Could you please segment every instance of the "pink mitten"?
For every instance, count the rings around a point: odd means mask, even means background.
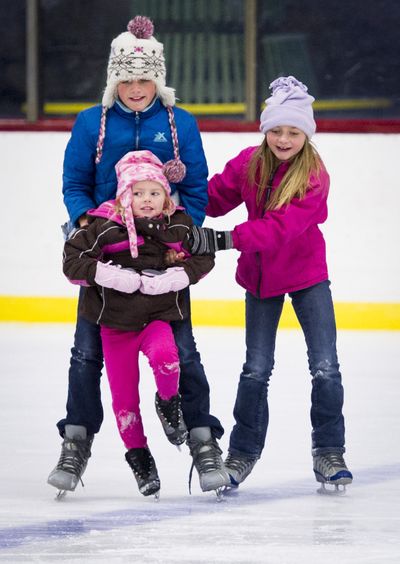
[[[181,290],[189,285],[189,278],[183,267],[172,267],[174,268],[169,268],[163,273],[156,275],[150,273],[148,274],[142,274],[140,290],[143,294],[155,295]]]
[[[120,265],[114,265],[107,263],[98,262],[96,268],[95,282],[99,285],[107,288],[111,288],[126,293],[132,293],[139,289],[141,280],[139,274],[133,270],[120,268]]]

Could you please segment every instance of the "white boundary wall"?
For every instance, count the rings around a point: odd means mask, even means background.
[[[322,226],[327,242],[329,268],[334,300],[356,302],[400,302],[400,239],[399,235],[400,189],[397,161],[400,157],[400,134],[324,134],[315,135],[314,141],[330,173],[331,181],[328,221]],[[70,133],[0,132],[0,181],[3,209],[1,226],[0,267],[0,295],[41,296],[75,296],[78,290],[66,281],[61,271],[62,239],[60,226],[66,219],[61,192],[61,177],[63,154]],[[244,291],[233,281],[238,252],[230,251],[217,254],[216,268],[208,276],[192,289],[192,297],[200,299],[241,299]],[[222,170],[224,163],[246,146],[259,144],[261,137],[258,133],[203,133],[202,137],[211,175]],[[245,210],[243,206],[223,218],[205,220],[207,226],[228,229],[246,219]]]

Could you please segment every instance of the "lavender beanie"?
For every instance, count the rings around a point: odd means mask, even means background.
[[[278,126],[292,126],[301,129],[310,139],[316,130],[316,125],[313,114],[312,104],[315,99],[307,93],[308,88],[293,76],[281,77],[272,82],[269,87],[272,91],[272,95],[265,100],[266,107],[261,114],[260,121],[260,130],[265,134],[271,129]]]

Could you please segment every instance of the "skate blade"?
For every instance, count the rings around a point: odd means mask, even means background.
[[[67,494],[67,490],[59,490],[56,495],[55,499],[56,501],[60,501],[64,499],[65,498]]]
[[[225,487],[220,487],[215,490],[217,504],[218,503],[225,501],[224,490]]]
[[[139,492],[146,497],[149,497],[154,496],[155,498],[159,498],[160,492],[160,483],[159,481],[151,482],[145,485],[141,488],[139,488]]]
[[[321,487],[317,489],[317,493],[321,495],[336,496],[344,496],[346,493],[346,485],[342,484],[331,484],[321,483]]]
[[[238,495],[239,490],[238,486],[232,486],[223,486],[221,489],[221,493],[224,499],[225,498],[233,497],[237,495]]]

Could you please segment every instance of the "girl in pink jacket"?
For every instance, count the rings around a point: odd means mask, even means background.
[[[329,176],[310,140],[316,129],[312,107],[313,97],[307,93],[307,87],[293,77],[280,77],[271,84],[272,93],[261,116],[260,128],[265,136],[260,147],[249,147],[227,163],[222,173],[212,177],[208,186],[209,203],[206,212],[211,217],[221,216],[245,202],[249,219],[230,231],[218,232],[208,228],[193,228],[191,238],[192,254],[205,254],[233,248],[241,252],[235,279],[246,291],[246,358],[240,378],[234,410],[235,424],[231,433],[229,451],[225,464],[233,487],[238,486],[251,472],[263,449],[268,425],[268,386],[273,367],[276,334],[286,292],[290,297],[305,337],[312,381],[311,410],[313,469],[318,482],[333,484],[336,490],[353,481],[343,458],[345,447],[343,407],[343,390],[336,349],[336,326],[326,261],[325,243],[319,225],[327,219],[327,199],[329,188]]]

